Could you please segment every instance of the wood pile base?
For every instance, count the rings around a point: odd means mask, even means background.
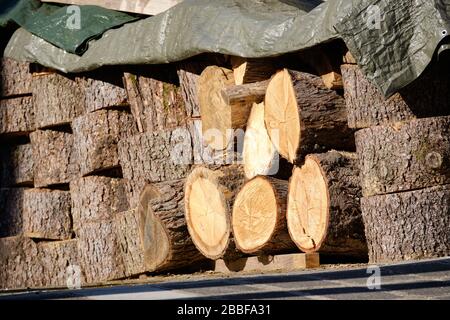
[[[307,254],[303,253],[298,253],[296,254],[276,255],[272,256],[268,255],[247,257],[232,261],[226,261],[222,259],[216,261],[214,272],[222,273],[245,272],[266,272],[284,270],[282,271],[287,271],[318,268],[320,265],[320,258],[318,253]]]

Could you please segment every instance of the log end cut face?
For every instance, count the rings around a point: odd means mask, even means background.
[[[243,158],[245,175],[247,179],[251,179],[259,175],[270,175],[276,173],[278,167],[274,168],[277,163],[275,163],[277,154],[275,148],[270,139],[264,121],[264,103],[254,104],[251,111],[244,139]]]
[[[270,81],[265,98],[265,123],[271,139],[280,154],[290,162],[294,162],[299,148],[301,136],[300,118],[299,114],[297,101],[292,79],[288,70],[285,69],[276,73]]]
[[[149,271],[155,271],[169,259],[171,255],[168,234],[167,236],[167,231],[161,222],[155,215],[152,209],[152,201],[161,196],[160,192],[154,187],[150,185],[147,185],[142,192],[138,211],[140,223],[140,233],[144,248],[145,266]]]
[[[204,142],[215,150],[224,150],[233,136],[232,131],[232,121],[231,110],[229,106],[223,98],[221,92],[226,87],[234,84],[233,72],[228,69],[215,66],[208,66],[202,73],[199,79],[198,90],[199,106],[202,119],[202,129]]]
[[[225,196],[222,191],[214,172],[206,168],[196,168],[189,176],[186,182],[185,193],[185,214],[189,232],[194,243],[197,248],[202,254],[211,259],[218,259],[223,256],[228,246],[230,235],[230,230],[229,211]]]
[[[301,250],[308,253],[318,251],[326,237],[328,227],[329,211],[330,203],[328,191],[328,184],[319,164],[312,158],[307,158],[304,165],[300,168],[296,168],[290,181],[288,197],[288,202],[287,217],[288,229],[292,239]]]
[[[276,228],[278,217],[278,206],[276,194],[270,182],[265,177],[257,177],[246,183],[237,196],[235,200],[232,219],[233,233],[236,244],[240,250],[246,253],[251,253],[256,252],[264,246],[272,237]]]

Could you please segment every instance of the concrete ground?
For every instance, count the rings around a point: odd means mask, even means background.
[[[195,300],[212,299],[301,299],[344,300],[393,299],[437,299],[450,300],[450,258],[443,258],[417,262],[402,263],[380,266],[380,269],[363,267],[339,269],[325,269],[313,271],[302,271],[257,275],[239,275],[225,276],[217,274],[192,276],[188,278],[164,278],[162,282],[132,284],[72,290],[35,291],[0,294],[0,300],[8,299],[88,299],[92,300],[115,299],[123,300],[136,299],[191,299]]]

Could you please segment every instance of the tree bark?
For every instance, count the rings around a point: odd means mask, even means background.
[[[79,171],[74,158],[73,149],[73,135],[69,133],[56,131],[44,130],[46,131],[38,130],[30,134],[33,151],[34,173],[34,183],[35,187],[45,187],[54,185],[67,184],[77,175]]]
[[[85,175],[119,167],[119,158],[117,145],[120,139],[126,139],[136,133],[137,133],[136,126],[131,115],[125,112],[113,110],[102,110],[96,112],[84,115],[75,119],[72,125],[76,160],[79,166],[81,175]]]
[[[47,128],[70,124],[74,118],[84,113],[86,108],[84,104],[85,100],[85,95],[80,85],[73,80],[60,74],[55,73],[46,75],[33,77],[32,85],[35,120],[37,128]]]
[[[360,258],[367,258],[367,248],[360,206],[361,191],[358,171],[356,154],[333,151],[327,153],[307,155],[304,165],[300,168],[296,168],[290,181],[288,201],[287,221],[290,235],[300,249],[307,253],[318,252],[329,255],[344,256],[350,256]]]
[[[39,189],[29,189],[24,192],[23,229],[24,235],[30,238],[53,240],[69,240],[72,236],[72,225],[70,213],[71,207],[71,202],[70,193],[66,191]]]
[[[161,272],[171,270],[182,269],[207,260],[195,247],[189,235],[184,214],[184,180],[175,180],[175,181],[156,183],[147,185],[141,195],[138,209],[140,225],[140,234],[144,249],[145,265],[148,270],[152,272]]]
[[[108,73],[103,73],[97,72],[86,74],[81,77],[76,77],[76,82],[84,93],[85,100],[84,104],[86,107],[86,112],[93,112],[104,109],[117,108],[125,108],[129,107],[127,97],[127,93],[123,86],[123,83],[117,81],[117,79],[121,79],[121,74],[120,74],[114,70],[108,70]]]
[[[23,228],[24,197],[24,192],[29,189],[23,188],[15,188],[13,189],[0,189],[0,238],[7,237],[17,236],[22,234]]]
[[[10,58],[1,57],[0,60],[0,97],[9,97],[13,96],[31,94],[31,82],[32,76],[29,70],[29,63],[19,62]]]
[[[245,128],[252,105],[254,101],[242,101],[239,99],[234,99],[234,103],[228,104],[222,96],[222,90],[234,85],[233,71],[215,66],[210,66],[203,71],[200,77],[198,85],[199,87],[199,101],[202,120],[202,128],[204,141],[212,148],[216,150],[224,150],[234,141],[234,130]]]
[[[32,98],[30,95],[26,97],[23,97],[0,100],[0,135],[26,135],[35,130],[35,117]]]
[[[371,196],[423,188],[450,183],[450,117],[438,117],[414,120],[409,122],[380,126],[361,130],[356,133],[356,142],[361,173],[361,179],[363,196],[367,197]]]
[[[214,260],[221,258],[228,260],[232,260],[243,255],[236,250],[233,238],[231,234],[231,211],[234,200],[240,188],[244,182],[244,174],[242,166],[238,165],[230,165],[222,167],[196,167],[189,175],[185,184],[185,215],[189,232],[196,247],[205,257]]]
[[[33,185],[34,178],[33,165],[32,146],[29,142],[28,144],[7,146],[5,149],[0,149],[0,187],[6,187],[34,186]]]
[[[448,186],[438,186],[420,190],[363,198],[361,204],[369,250],[370,263],[384,263],[396,261],[409,260],[447,256],[450,254],[450,190]]]
[[[450,94],[448,90],[450,83],[448,75],[444,70],[440,70],[439,64],[433,64],[416,80],[408,86],[402,89],[387,100],[380,91],[366,79],[364,75],[357,65],[342,65],[342,72],[344,80],[345,97],[347,106],[348,120],[349,127],[354,128],[366,128],[374,126],[421,118],[440,116],[444,116],[450,114]]]
[[[0,238],[0,265],[2,266],[0,269],[0,288],[5,289],[23,289],[33,287],[40,282],[40,278],[42,275],[42,269],[39,263],[38,253],[38,249],[35,243],[31,239],[20,236],[13,236],[15,237]]]
[[[154,182],[160,182],[170,180],[175,180],[185,178],[188,174],[192,164],[192,151],[191,138],[188,129],[183,126],[174,130],[170,130],[154,132],[148,132],[140,134],[124,139],[119,142],[119,156],[124,178],[128,179],[128,187],[129,201],[132,208],[138,206],[138,198],[146,184]]]
[[[319,77],[310,74],[284,69],[276,74],[270,81],[265,100],[265,121],[269,134],[279,153],[291,163],[301,164],[307,154],[314,152],[320,152],[332,149],[348,150],[352,151],[354,147],[353,132],[347,126],[347,117],[344,99],[334,91],[327,88]]]
[[[293,252],[297,250],[295,243],[291,239],[287,230],[286,217],[286,208],[287,202],[288,182],[269,177],[265,177],[259,176],[245,183],[236,197],[233,208],[232,223],[234,239],[238,249],[245,253],[252,254],[280,254]]]
[[[114,231],[114,224],[112,219],[83,224],[83,227],[79,229],[77,233],[78,239],[78,250],[80,253],[80,264],[85,274],[87,283],[99,283],[111,280],[124,278],[126,274],[121,248],[117,237]]]
[[[266,80],[270,79],[273,74],[277,71],[277,67],[275,59],[264,59],[244,58],[233,56],[231,60],[235,82],[236,85],[240,85],[252,83]]]
[[[189,61],[191,62],[183,62],[179,63],[177,71],[179,78],[181,93],[185,104],[186,112],[187,117],[192,118],[200,118],[200,111],[198,93],[198,83],[200,76],[204,69],[208,66],[208,62]]]
[[[136,209],[135,209],[120,213],[114,218],[113,225],[114,223],[114,230],[122,256],[126,276],[128,277],[138,275],[150,271],[145,265],[144,256],[144,247],[140,237],[140,229],[138,213]]]
[[[114,218],[119,213],[129,210],[129,204],[125,193],[126,188],[124,179],[98,176],[89,176],[75,180],[70,183],[70,192],[72,199],[72,212],[73,226],[74,230],[78,230],[86,223],[110,219]]]
[[[133,115],[137,121],[139,132],[152,132],[160,130],[173,129],[185,123],[187,117],[186,110],[180,87],[175,83],[170,82],[166,79],[158,79],[158,74],[148,74],[137,74],[125,73],[124,78],[128,94],[128,98]],[[157,73],[162,71],[155,70]]]

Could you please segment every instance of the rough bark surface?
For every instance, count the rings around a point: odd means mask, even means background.
[[[86,109],[84,104],[85,98],[84,93],[80,86],[73,80],[62,75],[54,73],[46,75],[33,77],[32,90],[33,88],[33,99],[36,123],[37,128],[46,128],[54,126],[58,126],[68,124],[76,117],[82,114]]]
[[[25,188],[17,188],[13,189],[0,189],[0,238],[4,237],[8,237],[15,236],[22,234],[23,226],[24,197]]]
[[[450,83],[447,72],[440,67],[439,64],[433,64],[414,82],[387,99],[383,95],[378,89],[367,80],[360,69],[357,65],[343,65],[342,70],[347,108],[349,128],[366,128],[377,125],[428,117],[450,115],[450,94],[448,90]]]
[[[181,127],[174,130],[170,130],[154,132],[148,132],[136,135],[126,139],[122,139],[119,143],[119,156],[124,178],[128,179],[130,207],[137,207],[139,195],[142,192],[142,188],[148,183],[180,179],[186,177],[192,165],[192,148],[190,134],[186,127]]]
[[[14,145],[5,147],[0,149],[0,187],[32,186],[34,180],[33,163],[32,148],[31,144],[25,144],[21,145]]]
[[[184,124],[187,118],[185,106],[180,87],[176,84],[171,83],[148,76],[125,73],[125,82],[128,94],[128,98],[133,115],[138,123],[139,132],[151,132],[159,130],[172,129]]]
[[[437,117],[433,118],[419,119],[408,122],[375,127],[361,130],[356,133],[356,144],[360,165],[363,196],[367,197],[377,195],[417,189],[450,183],[450,117]]]
[[[86,112],[94,112],[98,110],[111,108],[124,107],[128,107],[127,94],[122,84],[115,83],[113,76],[115,76],[120,79],[119,75],[114,74],[107,77],[105,76],[102,77],[97,75],[76,78],[76,82],[84,92]]]
[[[22,97],[0,100],[0,135],[6,134],[13,135],[25,135],[35,130],[35,117],[33,105],[33,101],[31,95],[26,97]]]
[[[71,199],[69,191],[38,189],[29,189],[24,192],[23,230],[24,235],[31,238],[53,240],[67,240],[71,238],[72,234],[72,225],[70,213],[71,205]]]
[[[35,187],[43,187],[69,183],[79,172],[78,167],[74,161],[73,146],[73,135],[69,133],[57,131],[45,130],[38,130],[30,134],[33,151],[34,171],[34,183]]]
[[[30,94],[31,92],[31,86],[32,76],[29,70],[29,63],[19,62],[10,58],[1,57],[0,60],[0,97],[7,97],[19,95]]]
[[[31,239],[20,236],[13,236],[15,237],[0,238],[0,288],[5,289],[13,289],[34,287],[39,283],[42,272],[42,268],[39,262],[38,249],[35,243]]]
[[[145,264],[149,271],[155,271],[159,272],[180,269],[191,266],[207,260],[195,247],[189,234],[184,214],[184,180],[175,180],[175,181],[156,183],[147,186],[144,190],[140,198],[140,202],[138,211],[140,222],[140,234],[144,248]]]
[[[72,209],[73,229],[77,230],[87,223],[110,219],[116,216],[119,212],[123,212],[129,209],[128,201],[126,196],[124,179],[98,176],[89,176],[74,180],[70,184],[70,191],[72,202]]]
[[[125,139],[137,133],[136,126],[131,115],[125,112],[113,110],[101,110],[96,112],[87,114],[77,118],[73,122],[74,154],[82,176],[100,171],[115,168],[119,166],[119,158],[117,145],[120,139]]]
[[[345,255],[359,257],[367,257],[368,250],[364,230],[364,225],[361,213],[360,200],[362,196],[359,177],[358,163],[356,154],[332,151],[322,154],[314,154],[307,157],[317,162],[321,169],[324,177],[327,183],[328,195],[330,203],[326,235],[322,243],[316,248],[318,252],[326,254]]]
[[[208,64],[205,62],[201,62],[191,61],[189,62],[181,62],[178,66],[177,73],[179,77],[180,86],[181,90],[181,94],[185,103],[186,115],[191,118],[200,118],[200,110],[198,98],[198,82],[200,75],[207,66]]]
[[[384,263],[396,261],[409,260],[446,256],[450,255],[450,186],[438,186],[430,188],[408,192],[363,198],[361,204],[369,250],[370,263]]]
[[[42,242],[37,244],[39,257],[38,262],[41,268],[42,272],[39,276],[38,286],[43,287],[61,287],[66,288],[72,286],[74,288],[85,283],[83,272],[80,266],[80,261],[78,249],[78,240],[74,239],[72,240],[62,241]]]
[[[144,248],[140,237],[139,220],[136,209],[125,212],[121,212],[114,219],[114,230],[122,255],[126,276],[134,276],[149,271],[145,266],[144,261]]]
[[[78,250],[80,253],[80,264],[85,273],[86,283],[98,283],[106,281],[125,277],[126,273],[120,246],[116,235],[114,231],[114,225],[113,220],[103,220],[105,221],[84,224],[78,231]]]

